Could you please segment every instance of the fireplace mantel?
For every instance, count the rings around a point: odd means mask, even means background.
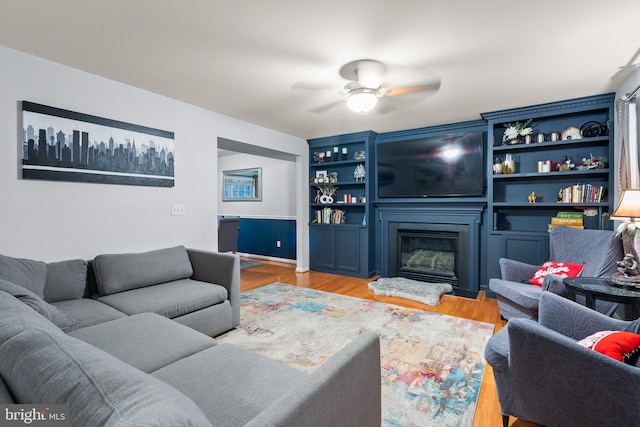
[[[452,225],[463,226],[469,231],[464,233],[465,245],[468,249],[468,262],[461,276],[465,283],[460,283],[454,290],[457,294],[465,296],[475,296],[479,290],[481,227],[486,206],[485,202],[450,202],[417,204],[413,203],[385,203],[376,204],[376,256],[377,270],[380,271],[382,277],[389,277],[390,252],[390,246],[394,246],[390,240],[390,228],[398,223],[409,224],[415,224]]]

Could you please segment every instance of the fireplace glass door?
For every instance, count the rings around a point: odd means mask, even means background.
[[[457,273],[458,233],[398,230],[399,268],[398,274],[410,278],[416,278],[420,280],[438,282],[446,281],[454,285],[458,283]]]

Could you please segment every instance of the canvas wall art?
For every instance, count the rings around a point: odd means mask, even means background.
[[[33,179],[168,187],[174,187],[175,156],[173,132],[166,131],[24,101],[22,101],[22,136],[21,147],[23,179]]]

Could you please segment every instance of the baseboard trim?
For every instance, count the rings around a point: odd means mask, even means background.
[[[244,256],[257,259],[261,259],[270,261],[281,262],[291,264],[296,264],[297,262],[296,260],[274,257],[266,256],[255,254],[237,252],[237,255]]]

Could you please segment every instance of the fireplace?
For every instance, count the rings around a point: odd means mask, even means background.
[[[486,202],[480,201],[438,201],[432,200],[416,203],[389,201],[376,201],[376,239],[379,245],[376,255],[376,265],[381,277],[405,277],[422,281],[452,283],[455,295],[475,298],[480,288],[481,263],[488,246],[481,240],[481,230]],[[413,253],[421,249],[425,252],[438,251],[438,255],[427,253]],[[410,265],[405,262],[415,255]],[[421,264],[412,262],[422,258]]]
[[[389,275],[407,278],[426,282],[449,283],[455,288],[469,289],[468,271],[469,263],[469,248],[468,241],[469,227],[464,224],[443,224],[404,222],[389,222]]]

